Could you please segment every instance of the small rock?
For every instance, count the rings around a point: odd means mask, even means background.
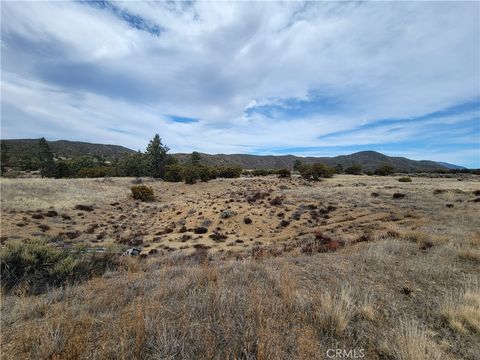
[[[75,209],[78,210],[90,212],[94,210],[94,207],[90,205],[85,205],[79,204],[75,206]]]
[[[204,234],[208,232],[208,229],[205,227],[198,227],[194,228],[194,233],[197,234]]]
[[[282,220],[280,223],[280,226],[285,227],[287,227],[290,223],[290,222],[286,220]]]
[[[39,224],[41,225],[38,225],[39,230],[40,229],[44,232],[49,230],[50,228],[50,226],[43,224]]]

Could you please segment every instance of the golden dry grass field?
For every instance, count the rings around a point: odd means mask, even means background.
[[[22,292],[22,287],[2,292],[1,341],[2,358],[11,359],[325,359],[355,358],[378,359],[480,359],[480,177],[448,178],[412,177],[412,183],[399,182],[396,177],[354,176],[341,175],[319,182],[307,182],[299,178],[281,179],[272,177],[224,179],[190,185],[144,179],[143,183],[153,188],[157,200],[146,203],[133,200],[130,195],[131,178],[95,179],[1,179],[1,247],[35,238],[47,239],[51,246],[67,249],[103,247],[115,253],[132,246],[141,247],[143,257],[123,258],[120,266],[82,283],[50,288],[36,295]]]

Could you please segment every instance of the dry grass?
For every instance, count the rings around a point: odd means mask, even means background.
[[[119,224],[123,236],[130,232],[142,237],[144,250],[159,249],[159,253],[143,259],[127,259],[121,268],[80,284],[51,289],[37,296],[19,296],[3,292],[1,296],[1,356],[9,359],[325,359],[327,349],[363,350],[366,359],[477,359],[480,352],[478,343],[480,306],[478,262],[479,235],[478,204],[470,201],[480,185],[477,177],[465,180],[416,178],[409,185],[387,177],[339,176],[308,187],[296,179],[282,181],[272,178],[219,181],[191,186],[150,182],[159,199],[155,203],[135,205],[129,197],[130,179],[113,179],[112,183],[90,180],[2,179],[2,235],[28,237],[39,223],[51,225],[48,235],[56,235],[55,231],[82,231],[72,243],[84,244],[101,229],[107,235],[99,244],[117,244],[111,226]],[[205,234],[179,243],[177,228],[153,241],[154,233],[184,219],[188,228],[210,220],[209,232],[219,226],[229,239],[224,243],[215,243]],[[95,204],[95,211],[77,217],[71,211],[72,221],[64,222],[58,217],[32,221],[25,211],[38,208],[70,209],[78,203]],[[346,243],[334,252],[305,254],[301,245],[313,240],[315,230]],[[267,202],[250,204],[244,201],[244,193],[248,188],[265,191],[271,188],[271,196],[284,196],[284,204],[273,207]],[[228,207],[239,215],[221,220],[218,213]],[[100,226],[93,234],[83,231],[92,222]],[[392,200],[393,192],[404,192],[408,195],[402,200]],[[286,228],[279,228],[280,214],[291,222]],[[332,207],[326,214],[316,214],[307,205],[317,206],[317,211]],[[193,250],[194,245],[212,246],[207,250]],[[244,215],[251,216],[252,224],[243,224]],[[14,225],[20,221],[29,222],[23,228]],[[300,209],[299,220],[289,218]],[[446,190],[435,194],[434,189]],[[167,245],[174,250],[164,251]]]
[[[347,328],[355,311],[355,307],[351,293],[352,289],[348,286],[342,286],[339,292],[335,294],[328,292],[321,295],[320,300],[320,306],[316,311],[316,315],[318,327],[327,333],[336,336],[341,336]]]
[[[480,334],[480,288],[478,284],[468,287],[457,294],[452,293],[445,299],[441,305],[441,313],[445,318],[452,329],[462,334],[466,333],[470,331],[475,333]]]
[[[436,348],[435,344],[430,339],[426,330],[415,321],[406,319],[402,319],[396,332],[395,337],[395,355],[398,360],[439,360],[443,358],[441,353]]]
[[[128,187],[131,179],[116,178],[110,181],[105,181],[101,179],[12,179],[2,178],[0,182],[2,198],[2,210],[27,210],[46,209],[52,207],[60,210],[67,209],[71,209],[77,204],[93,204],[104,205],[117,200],[128,196],[130,191]]]

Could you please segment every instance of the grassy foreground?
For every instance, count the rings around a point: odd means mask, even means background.
[[[182,257],[151,261],[128,260],[122,270],[106,273],[83,284],[53,289],[39,296],[2,296],[2,354],[7,358],[186,359],[228,358],[237,359],[325,359],[329,348],[361,351],[369,359],[383,358],[416,359],[475,358],[479,352],[478,338],[480,331],[480,289],[478,281],[478,258],[465,257],[468,252],[478,248],[480,240],[477,235],[460,251],[448,244],[435,244],[426,251],[421,249],[418,243],[398,238],[386,237],[371,243],[360,243],[333,253],[291,257],[268,257],[251,260],[209,261],[200,257]]]
[[[86,231],[61,248],[55,226],[82,231],[83,218],[71,210],[83,197],[75,198],[80,182],[4,182],[3,216],[2,264],[22,264],[21,270],[11,265],[8,279],[2,266],[1,323],[1,354],[3,359],[329,359],[334,358],[395,359],[477,359],[480,352],[480,236],[478,215],[478,182],[476,178],[464,180],[414,179],[412,183],[402,183],[390,178],[339,177],[317,184],[287,183],[274,179],[227,182],[171,187],[161,183],[151,183],[163,206],[176,206],[158,213],[151,208],[128,207],[133,201],[126,196],[130,185],[128,180],[104,184],[97,181],[81,182],[89,203],[95,203],[95,210],[86,221],[103,223],[112,215],[108,201],[119,201],[132,227],[144,226],[144,245],[169,244],[172,248],[181,233],[174,232],[163,235],[160,243],[151,241],[148,232],[158,221],[178,221],[177,214],[180,208],[194,227],[197,218],[186,210],[195,206],[224,227],[231,238],[233,229],[245,242],[235,251],[220,251],[225,243],[213,244],[211,238],[199,236],[187,241],[188,248],[157,252],[144,258],[120,258],[110,254],[76,256],[71,245],[81,245],[95,234]],[[248,204],[241,189],[255,186],[261,190],[272,188],[272,200],[279,194],[285,195],[286,205],[273,205],[268,202]],[[25,238],[39,224],[48,224],[53,228],[43,235],[56,235],[56,242],[36,244],[31,250]],[[51,206],[70,215],[73,219],[66,222],[59,216],[30,221],[29,205],[20,198],[25,198],[46,213]],[[321,217],[310,211],[295,220],[296,209],[314,202],[321,205],[337,201],[337,209]],[[218,218],[227,205],[219,206],[236,193],[240,202],[229,202],[233,210],[248,212],[254,224],[243,224],[243,214],[226,219]],[[254,245],[242,231],[255,231],[263,236],[261,245]],[[40,192],[29,190],[47,186],[64,189],[53,199],[50,191]],[[276,227],[280,210],[291,223],[284,229]],[[215,211],[210,203],[201,205],[206,192],[211,192]],[[317,246],[315,241],[329,238],[342,240]],[[115,238],[107,234],[104,244],[115,244]],[[270,228],[279,239],[268,242]],[[397,200],[391,195],[399,192],[407,195]],[[26,226],[14,225],[25,217]],[[110,191],[91,191],[96,187]],[[317,230],[326,235],[317,236]]]

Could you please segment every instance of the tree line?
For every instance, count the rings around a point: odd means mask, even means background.
[[[23,158],[21,162],[14,165],[21,170],[30,170],[39,171],[42,177],[53,178],[95,178],[108,176],[113,177],[145,177],[160,178],[171,182],[184,181],[191,184],[197,181],[207,181],[218,177],[229,178],[240,177],[243,168],[236,166],[211,167],[200,164],[201,157],[198,152],[193,152],[190,159],[187,163],[181,164],[172,156],[168,153],[169,147],[163,144],[159,134],[156,134],[149,143],[145,151],[126,154],[108,161],[100,156],[80,156],[65,160],[61,159],[56,159],[45,138],[41,138],[38,143],[38,149],[35,153]],[[8,147],[2,142],[1,156],[2,174],[4,174],[9,161]]]
[[[144,152],[129,153],[112,159],[108,161],[101,156],[79,156],[68,159],[56,159],[45,138],[39,140],[36,152],[25,154],[20,160],[10,161],[8,148],[1,142],[1,174],[5,175],[7,165],[20,170],[39,170],[41,177],[60,178],[82,178],[117,177],[144,177],[161,178],[166,181],[175,182],[184,181],[190,185],[199,181],[205,182],[217,178],[235,178],[241,175],[250,176],[258,176],[277,175],[282,178],[287,178],[291,176],[291,171],[285,168],[281,169],[264,169],[244,170],[238,166],[208,166],[201,163],[201,155],[194,151],[186,163],[179,163],[177,159],[169,154],[169,147],[163,144],[159,134],[155,134],[149,143]],[[345,168],[340,164],[330,167],[322,163],[304,164],[298,159],[294,163],[293,170],[307,180],[314,180],[331,177],[335,174],[368,175],[377,175],[384,176],[393,175],[397,170],[389,164],[382,164],[374,170],[365,171],[360,163],[355,163]],[[463,169],[438,171],[444,173],[479,173],[478,170]]]

